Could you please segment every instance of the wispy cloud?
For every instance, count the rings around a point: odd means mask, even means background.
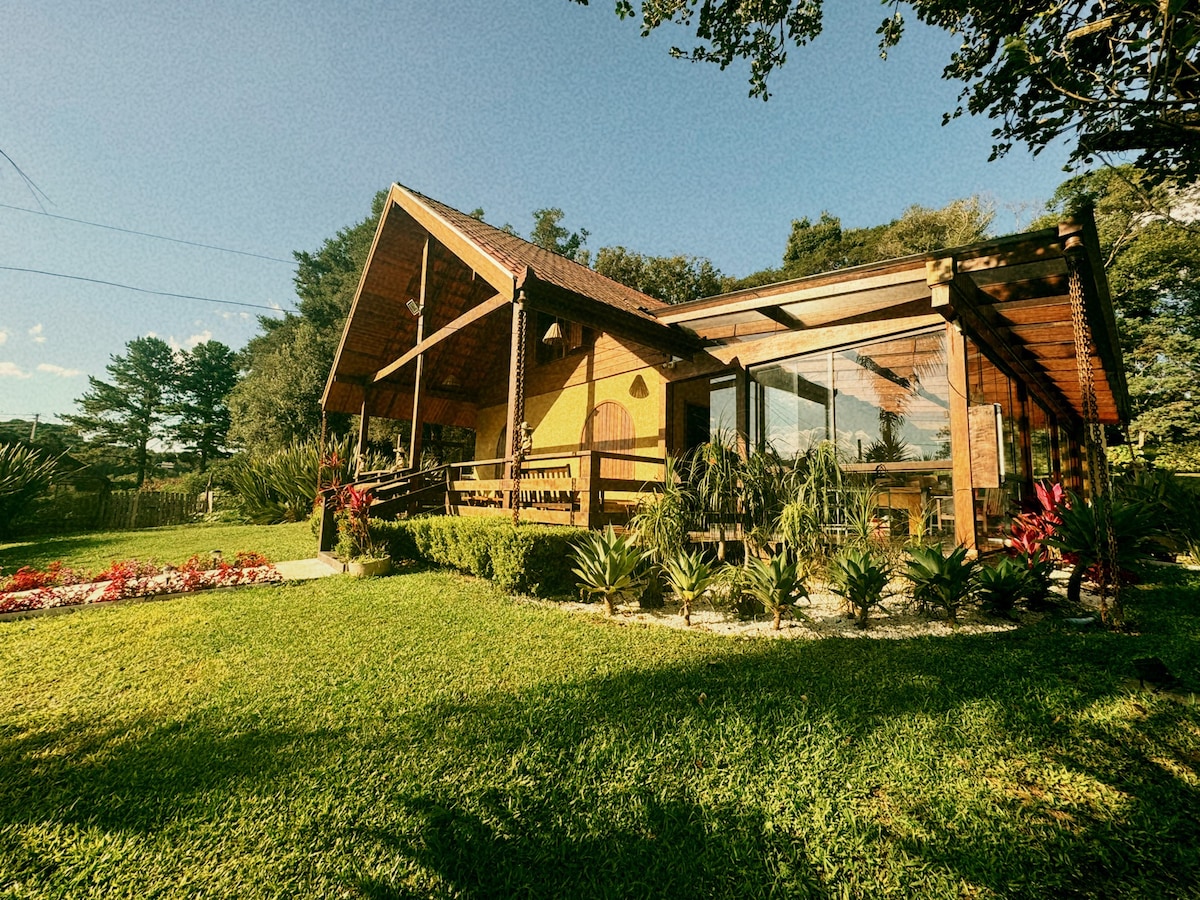
[[[7,331],[0,330],[0,345],[3,345],[7,340],[9,335]]]
[[[221,311],[217,313],[223,320],[229,321],[231,320],[246,321],[250,319],[250,314],[245,312]]]
[[[10,377],[22,379],[26,379],[31,377],[31,373],[26,372],[13,362],[4,361],[0,361],[0,377]]]
[[[167,343],[177,352],[190,350],[199,344],[204,343],[212,339],[212,331],[207,329],[202,332],[191,335],[181,342],[176,337],[172,336],[167,339]]]
[[[75,377],[84,373],[80,370],[72,369],[53,364],[45,363],[41,363],[36,367],[38,371],[52,374],[66,378]]]
[[[28,332],[34,342],[40,344],[45,342],[46,338],[43,333],[43,327],[42,323],[38,323],[29,329]]]

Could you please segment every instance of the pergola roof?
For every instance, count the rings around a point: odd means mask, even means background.
[[[1094,375],[1100,421],[1110,425],[1129,420],[1127,386],[1116,334],[1116,326],[1092,219],[964,247],[860,266],[686,303],[658,311],[660,321],[682,326],[704,340],[716,356],[750,358],[750,346],[779,347],[778,357],[788,355],[789,342],[778,335],[829,328],[833,345],[837,329],[846,329],[843,343],[852,339],[850,327],[880,321],[918,323],[933,312],[960,322],[969,335],[1046,400],[1056,414],[1083,417],[1083,399],[1077,371],[1068,277],[1068,246],[1077,247],[1081,258],[1085,313],[1090,329],[1089,359]],[[762,350],[755,361],[765,361]]]
[[[576,263],[404,187],[392,185],[321,402],[328,412],[359,413],[365,400],[369,414],[391,418],[408,418],[412,412],[416,362],[422,356],[423,419],[428,422],[471,425],[477,408],[505,401],[510,356],[512,304],[520,298],[528,309],[547,312],[665,352],[690,356],[698,344],[690,335],[658,321],[652,313],[666,304]],[[423,305],[423,332],[418,342],[418,321],[405,306],[410,299]]]

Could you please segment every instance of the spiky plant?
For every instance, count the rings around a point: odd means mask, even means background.
[[[644,551],[640,550],[630,536],[616,533],[611,525],[602,532],[589,532],[572,551],[577,566],[572,570],[579,580],[578,585],[584,593],[599,596],[603,599],[607,614],[611,616],[615,614],[614,602],[618,597],[634,590],[638,584],[636,571],[644,556]]]
[[[919,608],[925,611],[933,607],[944,609],[950,622],[957,622],[958,610],[974,596],[976,588],[975,573],[977,562],[968,558],[968,549],[959,545],[946,554],[936,547],[911,547],[907,550],[909,558],[905,574],[911,585],[913,598]]]
[[[0,537],[5,536],[10,529],[13,520],[28,504],[48,487],[57,469],[58,457],[51,457],[36,449],[19,444],[0,445]]]
[[[890,568],[885,557],[863,547],[851,547],[835,558],[831,571],[831,590],[843,598],[855,614],[857,626],[864,629],[868,627],[868,620],[870,609],[882,603],[885,591],[890,579]]]
[[[696,507],[696,497],[690,486],[679,478],[677,460],[669,455],[664,461],[664,478],[661,492],[645,497],[639,501],[636,513],[629,522],[629,529],[654,562],[660,563],[679,554],[687,543],[689,529],[695,517]]]
[[[859,483],[846,488],[843,493],[844,501],[844,516],[847,538],[851,545],[864,549],[880,537],[882,528],[878,514],[878,492],[874,485],[869,483]]]
[[[682,615],[686,626],[690,626],[691,605],[706,592],[712,584],[714,577],[713,569],[705,560],[701,551],[688,552],[684,551],[663,563],[668,583],[680,602]]]
[[[773,630],[780,630],[782,617],[785,613],[794,611],[794,603],[798,600],[807,598],[806,574],[797,562],[789,559],[782,553],[765,560],[754,558],[749,561],[745,569],[748,592],[773,615]]]
[[[742,470],[742,461],[732,436],[728,434],[717,434],[709,442],[699,445],[693,452],[690,463],[692,486],[702,507],[705,520],[714,520],[718,530],[718,559],[725,560],[727,530],[731,519],[735,519],[739,511]]]
[[[328,468],[323,469],[320,449],[315,440],[295,443],[274,452],[239,455],[230,460],[227,470],[227,479],[245,515],[255,524],[274,524],[285,522],[302,521],[310,516],[317,499],[319,480],[323,475],[328,481],[331,473]],[[337,484],[343,484],[349,480],[348,461],[350,438],[339,440],[335,453],[327,453],[325,463],[332,457],[338,461]]]
[[[990,614],[1007,618],[1011,616],[1013,608],[1017,601],[1028,597],[1031,591],[1033,578],[1029,568],[1022,562],[1007,556],[1001,558],[993,564],[981,566],[977,575],[978,596],[983,609]]]

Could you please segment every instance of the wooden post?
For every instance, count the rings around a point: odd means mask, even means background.
[[[356,449],[355,468],[356,477],[360,474],[363,468],[364,460],[368,447],[370,415],[369,410],[369,404],[370,388],[364,387],[363,399],[360,416],[360,425]]]
[[[515,483],[519,478],[520,459],[514,449],[520,446],[523,409],[523,379],[524,361],[521,357],[524,345],[523,334],[525,323],[524,296],[523,292],[513,301],[512,312],[507,417],[507,440],[505,477]],[[505,493],[504,508],[515,509],[519,506],[519,486]]]
[[[1033,470],[1031,424],[1030,411],[1030,405],[1033,401],[1023,380],[1016,379],[1016,399],[1019,409],[1017,417],[1018,423],[1019,448],[1024,476],[1022,480],[1023,495],[1027,498],[1032,495],[1032,486],[1034,482]],[[1029,492],[1024,491],[1025,486],[1030,488]]]
[[[420,458],[422,451],[423,423],[423,369],[424,353],[418,355],[415,364],[414,387],[410,442],[409,468],[414,471],[420,470]],[[426,316],[426,305],[428,294],[428,278],[431,237],[427,234],[422,255],[422,265],[420,283],[419,306],[416,330],[416,344],[419,345],[424,339]]]
[[[748,402],[749,398],[749,383],[748,374],[745,368],[739,368],[735,373],[735,410],[737,451],[742,459],[747,459],[750,453],[750,431]]]
[[[952,470],[952,491],[954,500],[955,532],[956,543],[965,547],[975,555],[979,551],[975,526],[974,493],[970,439],[967,353],[966,338],[957,323],[947,322],[946,327]]]

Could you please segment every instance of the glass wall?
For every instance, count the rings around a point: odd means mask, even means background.
[[[857,473],[877,490],[881,526],[895,533],[910,533],[921,525],[946,534],[954,529],[950,487],[949,392],[944,328],[805,355],[749,369],[751,439],[756,447],[769,445],[784,458],[800,456],[823,441],[834,440],[845,470]]]

